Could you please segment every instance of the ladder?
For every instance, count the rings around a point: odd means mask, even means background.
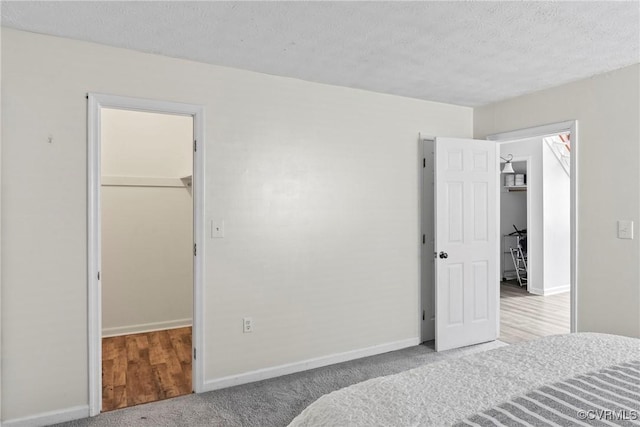
[[[517,278],[520,286],[526,286],[527,282],[527,257],[524,253],[518,239],[518,244],[516,248],[510,248],[510,252],[516,273]]]

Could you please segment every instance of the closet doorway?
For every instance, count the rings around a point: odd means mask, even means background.
[[[89,185],[90,199],[89,220],[90,236],[89,273],[90,387],[91,415],[191,393],[198,389],[198,366],[194,366],[198,326],[198,298],[201,266],[197,259],[197,246],[202,222],[200,212],[201,190],[197,149],[198,117],[199,107],[99,95],[89,95]],[[147,108],[141,108],[140,103],[147,103]]]

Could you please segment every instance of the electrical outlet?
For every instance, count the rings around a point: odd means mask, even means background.
[[[243,332],[246,333],[251,333],[253,330],[252,318],[250,317],[247,317],[243,318]]]
[[[211,238],[224,238],[224,222],[222,219],[221,221],[211,220]]]

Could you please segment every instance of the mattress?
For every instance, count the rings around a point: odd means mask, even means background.
[[[587,376],[622,365],[628,367],[640,358],[640,339],[593,333],[577,333],[552,336],[427,365],[397,374],[373,379],[332,392],[315,401],[291,422],[290,427],[316,426],[360,426],[364,427],[385,426],[509,425],[519,425],[510,414],[504,414],[502,404],[527,398],[527,394],[539,390],[548,395],[548,386],[557,388],[559,383],[582,376]],[[610,421],[602,422],[589,419],[575,422],[565,419],[556,423],[539,421],[530,425],[610,425]],[[624,400],[626,418],[633,418],[638,408],[628,408],[629,402]],[[603,409],[614,412],[618,407],[608,402]],[[612,424],[640,425],[626,419]],[[602,413],[589,412],[586,417],[602,417]],[[502,415],[510,419],[506,424],[500,421]],[[503,413],[497,418],[485,415]],[[583,416],[573,407],[577,417]]]

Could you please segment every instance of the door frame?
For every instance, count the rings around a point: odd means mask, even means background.
[[[420,285],[418,313],[420,319],[420,341],[425,342],[435,340],[435,263],[430,275],[425,271],[424,264],[428,262],[434,262],[435,222],[435,212],[433,212],[433,222],[425,227],[425,217],[424,204],[426,193],[425,184],[425,174],[429,170],[434,180],[434,161],[433,152],[435,141],[435,137],[431,136],[425,136],[420,133],[418,134],[419,146],[419,160],[418,164],[419,174],[419,181],[418,185],[419,191],[419,209],[421,234],[419,243],[421,256],[420,257]],[[434,310],[424,306],[425,296],[427,292],[431,293],[431,299],[433,303]],[[434,196],[435,186],[430,191],[430,201],[435,209],[435,200]],[[432,323],[433,328],[426,330],[427,324],[425,324],[426,316],[431,317],[427,323]],[[425,150],[427,144],[431,144],[431,151],[430,156]],[[428,161],[432,162],[430,168],[427,168]],[[426,238],[430,236],[433,240]]]
[[[566,121],[488,135],[485,139],[498,143],[515,142],[519,140],[548,136],[564,133],[570,133],[571,137],[570,180],[570,231],[571,239],[570,246],[571,250],[570,281],[570,330],[572,333],[577,332],[577,324],[578,320],[577,309],[578,284],[579,280],[578,271],[578,260],[579,258],[578,247],[579,238],[578,233],[578,187],[579,171],[578,167],[579,145],[578,120],[569,120]]]
[[[88,246],[87,290],[88,294],[88,369],[89,407],[90,417],[101,413],[102,399],[102,368],[101,364],[102,342],[102,289],[99,277],[101,266],[101,110],[105,108],[189,116],[193,117],[193,132],[194,142],[192,187],[193,203],[193,228],[194,250],[193,265],[192,378],[192,389],[197,393],[204,391],[204,338],[203,323],[204,243],[205,239],[204,218],[204,149],[205,145],[204,132],[204,107],[199,105],[120,96],[97,93],[88,93],[88,144],[87,148]]]

